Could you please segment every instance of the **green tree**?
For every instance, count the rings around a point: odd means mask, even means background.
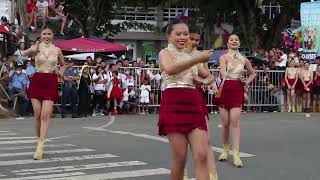
[[[124,31],[128,29],[142,29],[154,31],[155,27],[151,25],[135,21],[126,21],[119,23],[115,24],[110,21],[115,18],[118,14],[118,7],[121,7],[125,1],[121,0],[66,0],[66,6],[65,10],[71,17],[75,22],[80,29],[83,35],[87,37],[94,36],[98,36],[104,34],[111,36],[119,32]]]
[[[281,31],[290,25],[292,17],[300,8],[300,3],[304,1],[296,0],[226,0],[222,1],[218,0],[199,0],[195,1],[191,0],[164,0],[159,3],[168,6],[180,5],[181,6],[197,8],[198,10],[196,14],[191,14],[191,17],[198,19],[204,25],[205,39],[205,47],[209,47],[212,46],[212,34],[217,16],[220,14],[228,23],[232,23],[235,29],[235,33],[240,34],[243,44],[250,49],[253,50],[263,47],[274,46],[280,46],[282,42],[282,38]],[[274,5],[278,4],[282,6],[280,14],[272,19],[270,19],[265,15],[261,13],[259,6],[264,3],[266,4],[273,3]]]

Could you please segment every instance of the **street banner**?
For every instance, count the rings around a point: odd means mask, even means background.
[[[301,23],[303,39],[303,55],[302,57],[307,60],[313,60],[318,56],[320,55],[320,1],[315,1],[317,2],[309,2],[301,3],[301,9],[300,13],[301,17]]]

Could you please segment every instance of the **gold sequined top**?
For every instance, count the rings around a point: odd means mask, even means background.
[[[245,62],[245,58],[237,51],[228,50],[230,51],[225,55],[226,57],[226,71],[227,75],[226,79],[231,80],[239,80],[243,74],[244,70]]]
[[[163,71],[162,72],[165,88],[195,88],[194,80],[194,77],[198,76],[198,70],[197,65],[195,65],[190,68],[183,71],[177,74],[171,75],[169,75]],[[173,44],[169,44],[166,50],[168,50],[172,57],[173,64],[174,63],[175,63],[183,61],[187,61],[191,59],[193,53],[188,53],[184,51],[181,49],[176,48]]]
[[[52,72],[56,70],[57,69],[58,59],[58,48],[56,47],[52,44],[47,45],[43,43],[40,43],[39,46],[39,51],[35,58],[35,67],[37,72]]]
[[[311,72],[308,70],[302,70],[301,73],[302,77],[304,81],[310,81],[311,80],[312,72]]]
[[[293,67],[289,67],[287,71],[287,75],[289,79],[290,78],[294,79],[298,73],[298,70],[297,69]]]

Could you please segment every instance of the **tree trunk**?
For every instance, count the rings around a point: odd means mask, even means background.
[[[242,32],[244,36],[244,40],[246,44],[250,50],[255,50],[261,47],[261,37],[260,37],[258,32],[257,31],[257,25],[255,12],[256,6],[249,3],[244,2],[240,2],[237,0],[233,0],[233,3],[237,13],[238,17],[237,21],[240,25]]]
[[[89,4],[88,11],[88,15],[85,28],[84,33],[84,34],[86,37],[90,37],[94,35],[95,34],[96,26],[96,19],[95,14],[97,13],[96,10],[93,0],[89,0],[88,2]]]

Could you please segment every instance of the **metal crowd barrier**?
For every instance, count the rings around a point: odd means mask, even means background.
[[[282,85],[282,80],[284,75],[284,71],[277,71],[271,70],[267,71],[263,70],[255,70],[257,75],[253,82],[250,85],[246,92],[247,98],[245,104],[244,110],[251,111],[284,111],[284,93]],[[128,70],[134,79],[134,89],[139,96],[141,92],[140,88],[143,83],[143,78],[149,78],[149,82],[151,86],[150,99],[149,109],[153,112],[157,112],[159,108],[161,100],[163,89],[162,79],[156,78],[162,75],[159,68],[146,68],[128,67],[124,67],[126,68],[121,68],[119,72],[123,74]],[[206,87],[204,87],[206,93],[207,105],[209,112],[214,112],[212,111],[217,110],[214,104],[214,92]],[[219,82],[219,71],[215,69],[214,71],[212,68],[211,73],[215,75]],[[139,112],[141,105],[139,101],[140,97],[138,96],[137,100],[138,110]],[[76,66],[76,68],[80,69],[80,66]],[[244,76],[246,77],[247,73],[245,72]],[[90,67],[94,69],[96,67]]]

